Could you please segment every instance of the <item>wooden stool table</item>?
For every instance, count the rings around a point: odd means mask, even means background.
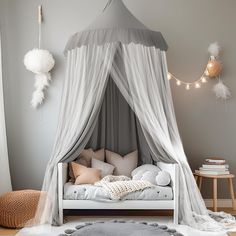
[[[194,173],[195,179],[198,185],[200,192],[202,187],[202,182],[203,178],[213,179],[213,211],[217,212],[217,183],[218,179],[228,179],[229,188],[232,201],[232,206],[233,210],[236,210],[236,206],[234,194],[233,183],[233,178],[236,177],[232,174],[222,175],[207,175],[196,173]],[[199,178],[199,182],[198,184],[198,180]]]

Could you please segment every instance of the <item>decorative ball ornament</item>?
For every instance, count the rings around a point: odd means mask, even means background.
[[[211,61],[210,59],[207,65],[208,77],[212,78],[216,78],[217,77],[221,74],[222,70],[222,64],[219,60],[215,59],[211,59]]]
[[[52,55],[47,50],[41,49],[33,49],[26,54],[24,58],[24,64],[27,70],[28,70],[36,74],[45,74],[52,70],[55,64],[55,60],[54,60]]]

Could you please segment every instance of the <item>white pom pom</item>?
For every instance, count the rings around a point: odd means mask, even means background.
[[[55,61],[52,56],[47,50],[39,49],[33,49],[26,54],[24,58],[24,64],[28,70],[32,72],[37,74],[40,73],[47,73],[54,67]]]
[[[34,87],[35,85],[36,90],[42,90],[49,86],[49,82],[51,79],[51,75],[48,73],[44,74],[36,74],[35,77],[35,82]]]
[[[208,48],[208,52],[209,52],[211,56],[218,57],[219,56],[220,48],[219,44],[216,42],[211,44],[210,44]]]
[[[213,90],[218,100],[219,99],[226,100],[230,98],[231,97],[231,93],[228,87],[224,85],[222,81],[220,79],[219,82],[214,86]]]
[[[42,103],[44,99],[44,94],[42,90],[37,90],[33,93],[32,97],[31,104],[33,108],[37,108],[41,103],[42,105]]]

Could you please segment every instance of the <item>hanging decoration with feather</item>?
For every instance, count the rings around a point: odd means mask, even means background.
[[[54,66],[55,65],[55,61],[51,53],[45,49],[41,49],[42,27],[43,14],[42,13],[42,6],[38,6],[38,32],[39,30],[38,37],[39,35],[38,44],[38,48],[36,48],[30,51],[25,55],[24,60],[24,64],[27,70],[32,71],[35,75],[35,90],[33,93],[31,101],[31,106],[36,109],[40,105],[42,104],[45,98],[45,93],[44,95],[45,90],[49,85],[50,79],[51,81],[51,76],[50,72]]]
[[[228,99],[231,97],[231,93],[229,89],[222,81],[220,77],[220,76],[222,69],[222,64],[219,60],[220,47],[219,46],[217,43],[214,43],[209,46],[208,51],[210,54],[210,61],[207,68],[210,76],[211,74],[213,78],[214,77],[218,78],[218,83],[213,87],[213,91],[215,94],[217,99],[227,100]]]
[[[201,85],[207,82],[208,79],[218,79],[218,83],[213,87],[213,91],[215,94],[217,99],[227,100],[231,97],[231,93],[229,89],[223,82],[220,76],[222,71],[222,64],[220,60],[219,61],[220,48],[219,44],[217,42],[210,44],[208,48],[208,52],[210,55],[208,62],[204,71],[200,78],[192,82],[186,82],[179,79],[169,72],[168,74],[168,78],[169,80],[174,79],[176,82],[177,86],[185,85],[186,90],[190,90],[193,86],[197,89],[201,88]]]

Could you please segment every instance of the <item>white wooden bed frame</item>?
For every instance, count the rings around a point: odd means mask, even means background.
[[[136,200],[127,200],[114,203],[104,202],[98,202],[90,200],[66,200],[63,198],[64,192],[64,185],[68,180],[68,163],[58,163],[58,190],[59,212],[59,219],[61,226],[63,223],[63,210],[66,209],[89,210],[93,209],[110,210],[173,210],[174,214],[173,215],[173,220],[175,224],[178,224],[178,209],[179,189],[179,185],[178,164],[167,164],[160,162],[156,163],[161,169],[166,171],[170,173],[171,177],[171,186],[173,190],[173,200],[158,200],[154,201]]]

